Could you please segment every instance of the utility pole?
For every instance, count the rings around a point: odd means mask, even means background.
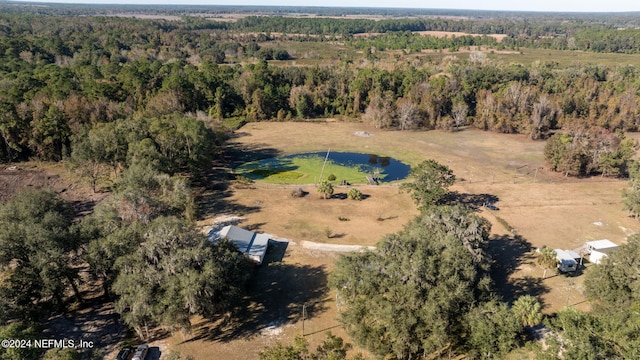
[[[302,335],[304,338],[305,328],[305,319],[306,307],[306,303],[303,304],[302,313]]]

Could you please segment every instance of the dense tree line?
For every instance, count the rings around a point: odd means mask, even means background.
[[[498,43],[496,39],[488,36],[475,36],[469,35],[446,37],[439,37],[417,34],[406,31],[404,32],[395,32],[382,35],[356,39],[349,41],[350,45],[358,49],[364,49],[374,47],[377,51],[394,50],[405,50],[411,52],[417,52],[427,49],[436,49],[434,50],[449,49],[455,52],[458,48],[474,46],[490,46],[495,47]]]
[[[614,133],[606,129],[597,126],[589,127],[579,123],[573,123],[565,126],[563,133],[558,133],[550,137],[545,146],[545,157],[552,170],[565,173],[567,175],[580,176],[598,174],[602,176],[627,176],[629,171],[628,167],[631,160],[635,155],[638,147],[636,141],[626,138],[622,132]]]
[[[30,334],[40,321],[55,311],[65,312],[70,303],[83,301],[79,288],[86,281],[102,284],[105,296],[116,301],[117,309],[127,324],[145,338],[148,326],[161,326],[169,330],[189,330],[189,317],[194,314],[212,316],[231,310],[247,279],[249,262],[230,244],[224,241],[214,245],[191,227],[196,208],[190,183],[217,153],[223,134],[219,133],[206,113],[196,111],[203,98],[216,99],[216,90],[222,82],[215,77],[226,72],[211,61],[202,66],[221,70],[201,78],[200,86],[188,78],[185,62],[173,64],[169,61],[120,58],[123,48],[133,49],[118,42],[97,42],[87,49],[87,42],[74,47],[74,41],[84,30],[98,37],[107,33],[95,32],[83,26],[105,26],[114,30],[114,24],[106,21],[93,24],[79,20],[71,31],[61,21],[58,25],[73,36],[50,36],[46,26],[37,30],[38,20],[25,25],[25,31],[41,31],[45,34],[26,40],[19,28],[8,28],[20,34],[3,38],[3,87],[0,128],[3,160],[15,160],[33,156],[46,160],[64,160],[91,183],[94,190],[110,190],[112,195],[97,206],[93,214],[77,222],[68,205],[53,193],[40,191],[21,194],[0,207],[1,240],[4,248],[1,261],[6,278],[0,289],[3,295],[0,313],[3,322],[22,321],[5,329],[19,338]],[[111,33],[117,40],[124,34],[144,37],[149,32],[128,33],[126,22],[115,22],[124,27]],[[39,354],[19,353],[13,358],[36,358]],[[103,51],[111,46],[119,55],[113,58]],[[79,276],[80,264],[84,265],[89,276]],[[228,110],[218,102],[218,115]],[[44,23],[60,21],[43,19]]]
[[[85,302],[80,289],[102,284],[105,301],[115,300],[116,310],[141,339],[149,337],[148,328],[159,326],[169,331],[190,331],[190,317],[195,314],[210,318],[234,310],[250,274],[251,263],[228,241],[213,243],[193,227],[192,221],[195,210],[194,198],[185,177],[162,172],[161,156],[153,146],[130,144],[130,159],[122,164],[123,168],[116,178],[111,196],[100,203],[91,215],[78,219],[69,205],[49,190],[30,190],[16,195],[0,207],[0,263],[3,273],[3,281],[0,285],[0,321],[9,325],[0,327],[0,331],[14,338],[30,338],[41,329],[38,324],[55,312],[65,313],[71,305]],[[3,358],[20,359],[38,359],[41,352],[27,349],[9,350],[1,349],[0,354]]]
[[[171,331],[190,331],[190,316],[196,314],[206,317],[211,317],[233,310],[236,302],[242,295],[249,275],[250,263],[231,242],[223,241],[213,244],[179,214],[162,216],[163,212],[156,210],[171,201],[162,196],[141,195],[147,189],[140,187],[137,195],[131,190],[115,193],[113,197],[99,205],[92,216],[74,222],[75,214],[68,204],[49,190],[30,190],[19,194],[0,206],[0,263],[3,273],[3,281],[0,286],[0,321],[6,325],[0,326],[0,332],[10,339],[38,339],[41,322],[53,313],[65,313],[72,303],[81,304],[84,300],[80,288],[97,280],[102,284],[106,298],[116,300],[116,310],[141,338],[148,337],[148,328],[158,326]],[[42,349],[28,348],[0,349],[0,357],[10,359],[38,359]],[[188,196],[188,189],[165,189],[179,196]],[[88,272],[89,276],[81,276],[81,272]]]
[[[162,5],[156,6],[104,4],[97,5],[79,4],[59,4],[34,7],[27,4],[12,3],[1,5],[3,12],[20,13],[33,13],[51,15],[101,15],[120,14],[171,15],[208,14],[213,16],[227,14],[289,15],[296,14],[307,16],[339,17],[349,15],[359,15],[382,16],[394,18],[419,17],[431,18],[462,17],[487,23],[489,19],[502,20],[507,19],[525,22],[564,22],[568,20],[572,22],[605,24],[613,27],[634,26],[638,20],[634,12],[619,13],[541,12],[449,9],[391,8],[368,7],[285,6],[245,5]]]
[[[100,144],[100,137],[106,134],[127,132],[127,127],[139,128],[137,142],[147,138],[164,159],[156,159],[173,168],[165,170],[171,173],[197,163],[191,152],[193,134],[213,128],[216,122],[229,117],[250,120],[280,120],[341,115],[359,117],[379,128],[400,129],[457,129],[465,125],[498,132],[527,134],[533,139],[543,139],[566,124],[579,122],[588,128],[597,126],[609,132],[638,130],[640,119],[637,69],[632,66],[607,67],[596,65],[580,65],[564,69],[552,61],[528,66],[492,62],[481,52],[473,53],[467,61],[449,57],[438,63],[403,63],[391,69],[375,66],[376,52],[388,46],[412,46],[411,42],[452,42],[468,43],[476,38],[464,36],[453,39],[437,39],[404,33],[382,35],[376,38],[354,41],[353,46],[362,46],[373,64],[364,66],[345,61],[339,66],[292,67],[271,65],[267,59],[286,59],[290,56],[284,47],[266,46],[253,35],[239,35],[237,40],[227,33],[200,29],[191,23],[159,20],[64,18],[4,14],[0,40],[0,110],[0,158],[4,161],[33,157],[55,161],[68,158],[92,165],[84,168],[94,183],[105,168],[117,168],[128,155],[124,138],[115,139],[114,144]],[[600,173],[609,176],[623,175],[625,170],[599,169],[600,161],[580,165],[576,174]],[[230,66],[217,64],[228,56],[250,56],[260,60],[252,64]],[[260,21],[250,17],[245,21]]]

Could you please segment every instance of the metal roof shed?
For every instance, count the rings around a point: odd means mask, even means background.
[[[589,261],[592,263],[599,264],[604,257],[608,256],[608,253],[615,251],[619,246],[607,239],[600,240],[587,242],[586,243],[587,250],[590,252]]]
[[[257,264],[260,265],[263,261],[268,247],[268,243],[270,239],[269,235],[265,234],[258,234],[242,228],[232,225],[228,225],[223,228],[212,236],[212,240],[215,241],[225,238],[234,243],[238,248],[243,253]]]

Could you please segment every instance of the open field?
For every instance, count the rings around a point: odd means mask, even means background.
[[[640,54],[601,53],[572,50],[562,50],[522,48],[516,51],[508,49],[500,50],[485,46],[475,47],[462,47],[457,51],[451,52],[447,49],[441,50],[426,50],[422,52],[405,55],[400,51],[386,51],[377,53],[381,60],[377,66],[386,66],[387,62],[397,65],[398,61],[396,57],[400,56],[400,62],[404,61],[410,63],[417,58],[430,60],[435,63],[441,62],[444,57],[454,55],[463,60],[467,59],[472,52],[480,51],[486,53],[489,59],[509,63],[517,63],[529,66],[537,62],[557,62],[561,68],[571,67],[578,63],[585,64],[595,64],[614,67],[627,65],[640,66]],[[311,42],[277,41],[260,44],[266,46],[278,46],[287,49],[295,60],[284,61],[271,61],[275,64],[314,65],[325,66],[333,64],[338,64],[340,59],[354,58],[355,50],[339,42],[334,42],[331,47],[324,46],[320,43]]]
[[[439,38],[445,38],[467,36],[480,36],[478,37],[486,36],[495,38],[499,43],[508,35],[502,34],[478,34],[461,32],[445,31],[414,31],[413,33],[422,35],[427,36],[431,36]],[[382,35],[382,33],[359,33],[354,35],[354,37],[365,37]]]
[[[498,199],[499,211],[478,210],[493,223],[493,233],[489,251],[496,259],[494,277],[502,294],[509,300],[526,293],[537,295],[544,304],[544,313],[551,313],[568,305],[588,310],[589,306],[582,293],[583,276],[569,277],[549,273],[543,280],[543,269],[535,263],[534,250],[542,245],[573,250],[589,240],[606,238],[621,244],[627,235],[640,230],[640,225],[622,211],[620,192],[627,184],[619,180],[567,178],[547,171],[542,156],[543,142],[534,142],[522,136],[466,130],[457,133],[381,131],[359,123],[323,122],[319,123],[250,123],[238,131],[230,146],[243,153],[246,160],[259,156],[289,154],[327,149],[371,153],[390,156],[413,165],[427,158],[432,158],[451,167],[459,180],[453,188],[472,205],[482,205],[479,201],[488,198]],[[303,187],[310,194],[297,200],[289,196],[294,186],[257,183],[248,188],[230,188],[224,194],[227,213],[240,216],[239,226],[271,234],[281,242],[267,254],[271,260],[256,271],[256,277],[243,314],[236,323],[220,324],[197,320],[192,335],[178,334],[159,340],[159,344],[199,358],[214,353],[225,359],[255,359],[259,350],[278,341],[291,342],[294,336],[302,333],[301,306],[313,307],[305,322],[305,334],[313,349],[323,338],[325,329],[349,339],[339,326],[333,294],[326,288],[326,279],[338,256],[336,252],[309,249],[302,245],[304,241],[333,244],[373,245],[385,234],[399,231],[417,212],[409,196],[399,192],[398,184],[379,186],[357,186],[370,197],[360,202],[337,198],[322,200],[312,184]],[[214,218],[226,211],[218,211],[200,221],[201,226],[210,225]],[[518,238],[505,227],[505,223],[517,231]],[[371,135],[366,137],[356,135],[365,131]],[[337,193],[347,191],[339,187]]]
[[[543,49],[521,48],[517,51],[509,50],[496,50],[483,46],[481,51],[487,54],[489,59],[502,61],[506,63],[517,63],[529,66],[536,62],[557,62],[561,68],[573,66],[578,63],[585,64],[596,64],[606,66],[620,66],[627,65],[640,66],[640,54],[597,53],[593,52],[576,51]],[[471,51],[460,48],[458,52],[441,51],[426,51],[421,54],[411,54],[406,57],[421,57],[426,56],[434,62],[440,62],[443,57],[453,55],[457,56],[461,59],[467,59]]]

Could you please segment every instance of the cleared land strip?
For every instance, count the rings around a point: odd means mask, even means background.
[[[339,252],[352,252],[368,250],[373,250],[376,248],[373,246],[349,245],[320,243],[308,241],[302,241],[301,244],[303,248],[314,250],[328,251]]]

